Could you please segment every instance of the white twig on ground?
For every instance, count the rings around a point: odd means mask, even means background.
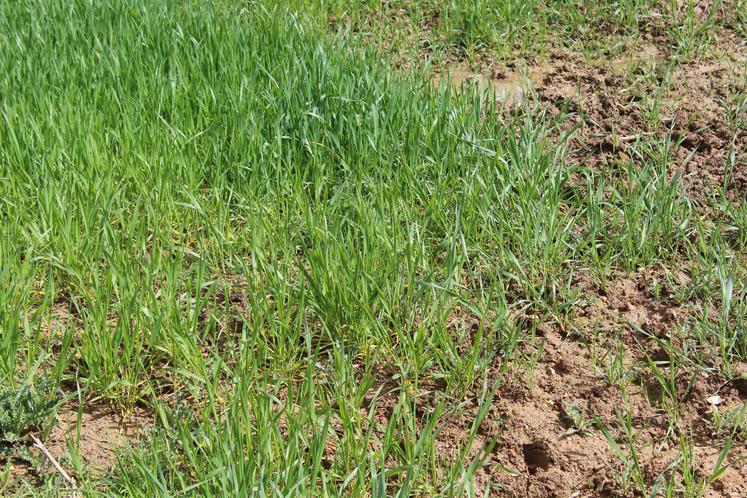
[[[50,462],[67,483],[73,490],[70,498],[77,498],[78,494],[76,492],[77,488],[77,484],[74,478],[73,478],[67,473],[39,439],[33,435],[29,435],[34,442],[34,446],[38,448]]]

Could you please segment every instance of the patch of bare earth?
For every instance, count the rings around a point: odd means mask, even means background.
[[[619,480],[623,478],[623,465],[605,438],[591,420],[598,419],[615,434],[622,433],[620,418],[630,412],[636,437],[635,445],[649,485],[661,475],[667,475],[669,466],[679,457],[677,439],[667,435],[667,420],[659,407],[648,402],[642,387],[634,387],[625,394],[616,386],[610,386],[592,367],[588,348],[574,337],[553,326],[540,326],[545,350],[534,372],[534,382],[526,386],[507,385],[498,392],[490,417],[500,421],[499,437],[496,445],[475,478],[475,483],[483,490],[488,484],[500,491],[501,496],[567,497],[572,496],[609,496],[622,493]],[[736,390],[722,386],[715,379],[704,375],[697,379],[691,393],[682,403],[680,423],[684,431],[696,436],[695,456],[700,477],[706,477],[713,469],[712,455],[720,451],[719,440],[710,437],[703,420],[709,407],[707,399],[717,391],[730,403],[740,403]],[[738,460],[747,456],[743,448],[736,448],[727,461],[735,463],[713,487],[728,496],[736,496],[746,484]],[[443,449],[446,455],[450,446],[464,443],[469,421],[464,421],[460,438],[458,428],[447,431]],[[570,410],[576,410],[588,424],[584,431],[577,429]]]
[[[714,197],[724,187],[729,200],[743,202],[747,197],[747,160],[744,155],[747,134],[745,109],[735,101],[747,91],[747,45],[730,30],[722,29],[716,34],[721,43],[714,50],[715,55],[686,62],[676,62],[668,38],[656,30],[645,34],[641,41],[627,48],[621,55],[611,59],[588,61],[581,54],[562,48],[553,50],[546,59],[528,63],[520,60],[496,66],[470,69],[463,63],[452,64],[435,77],[437,82],[448,78],[454,85],[461,86],[467,81],[473,81],[481,88],[494,90],[497,98],[512,107],[526,102],[553,115],[565,115],[564,131],[579,127],[568,143],[570,162],[599,169],[624,163],[656,160],[643,157],[634,150],[639,142],[663,141],[668,138],[671,143],[667,159],[669,176],[677,174],[683,179],[684,194],[702,202]]]
[[[588,420],[596,419],[619,437],[622,433],[621,417],[630,415],[642,471],[649,487],[659,478],[669,479],[682,462],[681,442],[691,441],[694,477],[704,479],[714,471],[727,436],[714,430],[709,421],[714,410],[737,410],[747,399],[744,387],[714,372],[681,368],[674,372],[678,401],[676,418],[667,412],[659,384],[646,367],[648,359],[659,362],[665,372],[671,353],[662,343],[680,346],[677,331],[688,318],[689,308],[653,290],[661,281],[682,287],[690,286],[691,276],[686,270],[642,269],[630,275],[618,275],[596,283],[587,275],[580,275],[574,283],[582,299],[567,330],[557,324],[542,324],[537,328],[544,347],[530,383],[518,372],[510,372],[476,438],[470,456],[477,456],[495,438],[497,442],[474,477],[479,491],[491,486],[501,496],[569,497],[622,495],[623,464],[596,426],[586,431],[575,430],[569,408]],[[455,85],[473,84],[489,90],[510,107],[520,104],[536,105],[554,115],[570,116],[567,127],[580,126],[568,145],[572,162],[599,170],[644,159],[634,149],[641,142],[670,138],[671,146],[667,160],[669,176],[680,175],[685,195],[705,203],[725,186],[728,199],[742,203],[747,195],[747,164],[743,155],[747,139],[743,115],[731,115],[730,99],[745,92],[747,76],[740,40],[721,32],[728,56],[719,60],[711,58],[672,66],[671,75],[651,77],[670,64],[671,50],[652,32],[645,43],[618,59],[590,65],[578,54],[559,49],[544,63],[518,71],[513,68],[469,71],[462,65],[451,66],[435,79],[437,83],[446,78]],[[726,461],[730,466],[704,491],[706,496],[742,497],[747,489],[747,451],[743,434],[738,434]],[[478,408],[474,406],[459,417],[447,421],[436,445],[445,461],[454,461],[466,439]],[[610,384],[602,373],[594,347],[607,356],[619,344],[623,349],[623,366],[635,374],[625,387]]]
[[[693,376],[683,374],[676,382],[681,395],[676,433],[672,433],[668,414],[652,392],[656,386],[651,377],[641,375],[624,388],[609,383],[594,362],[589,341],[577,331],[565,330],[557,324],[542,323],[537,328],[537,340],[543,346],[539,361],[530,373],[519,366],[500,374],[500,360],[490,369],[493,380],[501,383],[488,413],[479,426],[462,464],[467,465],[476,457],[482,462],[472,480],[479,497],[489,488],[493,496],[522,497],[582,497],[635,496],[634,491],[623,491],[622,484],[626,479],[624,465],[595,422],[601,422],[624,448],[622,418],[630,416],[635,437],[634,444],[647,485],[652,486],[657,479],[669,479],[682,456],[679,444],[683,436],[693,443],[693,471],[697,479],[706,479],[713,471],[727,435],[714,433],[706,421],[712,409],[737,409],[746,398],[737,385],[716,374],[700,372]],[[588,331],[601,329],[607,338],[637,344],[635,339],[627,340],[625,336],[634,333],[623,323],[629,318],[662,330],[677,326],[680,314],[668,312],[668,306],[641,306],[637,296],[643,285],[633,279],[622,277],[610,284],[605,300],[612,311],[599,315],[600,321],[578,319],[579,327]],[[445,469],[453,465],[469,442],[471,429],[479,410],[479,393],[473,392],[454,402],[456,409],[447,408],[438,423],[439,432],[435,444],[438,458]],[[738,438],[725,461],[730,467],[708,488],[706,496],[738,497],[747,487],[745,460],[747,453],[742,435]],[[404,387],[381,371],[370,390],[363,408],[366,412],[373,408],[380,439]],[[422,430],[438,399],[448,399],[444,385],[437,382],[426,382],[419,386],[417,426]],[[641,364],[634,355],[625,359],[626,365]],[[718,399],[719,407],[713,407],[713,399]],[[588,312],[595,316],[597,307]]]
[[[111,407],[100,405],[86,405],[81,409],[72,402],[58,409],[55,425],[46,437],[39,436],[46,451],[69,476],[80,483],[86,476],[76,475],[71,464],[71,448],[78,453],[87,476],[98,477],[112,468],[119,452],[135,446],[147,430],[152,427],[152,416],[142,408],[137,408],[125,416]],[[38,463],[33,465],[25,459],[14,458],[10,470],[10,480],[7,484],[6,491],[17,489],[25,482],[39,484],[45,476],[58,475],[60,472],[40,448],[28,441],[28,450]]]
[[[652,160],[640,157],[631,149],[640,141],[670,138],[669,174],[678,173],[682,179],[686,194],[696,199],[709,199],[725,185],[728,197],[740,201],[747,193],[747,172],[742,155],[747,138],[745,130],[736,127],[727,120],[730,96],[745,92],[745,67],[726,62],[695,62],[675,67],[669,83],[659,82],[661,89],[635,81],[636,72],[657,71],[655,65],[663,66],[669,62],[653,50],[634,61],[627,61],[630,73],[620,75],[620,61],[601,66],[588,65],[572,54],[558,53],[550,60],[542,78],[535,87],[540,106],[554,113],[569,112],[575,115],[580,128],[569,144],[572,161],[599,169],[626,161]]]
[[[611,464],[615,460],[610,448],[599,431],[575,432],[568,413],[571,407],[576,407],[585,419],[596,413],[608,420],[612,415],[606,408],[607,403],[621,401],[619,394],[605,385],[590,369],[585,349],[576,340],[571,340],[558,328],[543,324],[537,329],[543,344],[542,356],[533,373],[533,382],[522,385],[510,382],[499,391],[495,401],[495,415],[503,421],[499,441],[476,480],[483,486],[489,482],[502,484],[504,496],[570,496],[577,492],[591,492],[605,489]]]
[[[665,295],[655,296],[655,282],[665,281],[669,275],[676,285],[686,285],[691,281],[688,272],[679,270],[668,275],[666,270],[641,269],[630,275],[614,276],[605,282],[595,283],[584,274],[574,282],[586,299],[577,311],[573,326],[609,353],[620,343],[624,348],[623,368],[633,375],[626,386],[624,400],[620,389],[607,390],[603,396],[589,398],[591,411],[610,427],[620,427],[619,416],[626,410],[630,412],[637,438],[636,442],[642,466],[650,485],[660,476],[666,476],[672,464],[681,458],[680,438],[685,437],[693,443],[695,475],[704,478],[714,471],[717,458],[725,443],[727,435],[716,431],[712,424],[713,412],[738,411],[747,398],[738,383],[718,373],[682,365],[672,367],[667,364],[675,359],[663,344],[671,344],[677,350],[685,350],[678,331],[688,317],[688,308],[677,304]],[[745,477],[747,452],[743,434],[738,434],[727,461],[732,464],[707,491],[706,496],[741,496],[747,486]],[[646,367],[648,360],[659,362],[659,368],[668,374],[669,368],[675,368],[674,379],[678,401],[675,415],[667,411],[660,384]],[[609,356],[602,355],[604,363]]]
[[[633,491],[623,491],[624,465],[592,420],[598,420],[620,441],[623,417],[631,416],[637,454],[648,487],[658,479],[677,479],[682,455],[681,440],[692,441],[693,471],[697,479],[706,479],[713,471],[727,436],[714,433],[708,422],[714,396],[732,408],[741,406],[746,397],[734,383],[713,372],[677,370],[678,415],[676,421],[666,412],[658,383],[651,373],[640,373],[625,387],[610,384],[593,358],[592,343],[608,355],[618,343],[624,346],[624,368],[644,372],[648,360],[668,362],[670,353],[657,340],[678,346],[677,330],[688,318],[689,309],[667,296],[657,296],[654,287],[663,281],[679,287],[690,285],[691,275],[685,270],[643,269],[629,275],[614,275],[605,282],[596,282],[581,274],[574,283],[582,299],[567,330],[556,324],[542,324],[537,328],[544,348],[529,383],[521,371],[509,372],[468,452],[470,458],[481,456],[484,462],[473,478],[478,492],[490,488],[500,496],[566,497],[635,495]],[[632,150],[640,142],[671,137],[667,173],[681,175],[686,195],[706,202],[725,184],[728,197],[737,202],[747,194],[747,168],[741,155],[747,135],[725,119],[729,96],[744,91],[744,74],[730,62],[697,62],[676,66],[654,117],[648,114],[645,85],[635,81],[636,66],[664,64],[668,51],[651,44],[630,57],[603,65],[591,65],[568,51],[556,53],[545,65],[513,70],[472,71],[463,65],[453,66],[435,78],[435,84],[474,85],[493,92],[509,107],[535,102],[550,113],[571,115],[569,126],[581,126],[568,145],[572,161],[600,170],[625,162],[643,160]],[[478,409],[476,399],[463,401],[459,414],[447,414],[435,446],[445,465],[455,461],[466,444]],[[740,434],[725,462],[731,465],[706,490],[706,496],[742,496],[747,487],[744,436]],[[380,382],[387,386],[377,404],[379,425],[385,426],[399,392],[395,384]],[[576,429],[568,410],[576,410],[590,425],[583,432]]]
[[[113,408],[104,406],[85,406],[80,410],[75,405],[65,407],[58,411],[57,422],[44,444],[53,456],[58,459],[69,454],[68,444],[70,443],[76,448],[82,460],[92,472],[97,473],[109,470],[115,461],[118,451],[135,445],[145,430],[151,426],[151,415],[144,410],[137,408],[125,416]]]

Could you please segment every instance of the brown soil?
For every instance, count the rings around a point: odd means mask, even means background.
[[[530,378],[518,368],[503,376],[498,373],[499,361],[493,369],[494,381],[507,382],[498,391],[488,414],[481,424],[469,450],[467,463],[478,456],[484,459],[473,480],[479,497],[490,486],[492,495],[512,497],[635,496],[622,490],[624,465],[593,421],[598,418],[621,443],[621,418],[630,412],[636,437],[635,445],[648,486],[661,475],[670,477],[669,467],[679,455],[678,438],[668,434],[668,418],[661,405],[648,391],[654,389],[653,380],[643,375],[626,388],[626,394],[617,386],[611,386],[593,366],[589,345],[576,334],[566,333],[558,326],[544,323],[538,326],[538,339],[543,345],[543,353]],[[700,479],[710,475],[726,436],[713,433],[707,423],[709,410],[714,409],[708,399],[718,395],[720,410],[738,409],[745,398],[736,386],[715,374],[700,373],[694,380],[683,377],[677,388],[682,395],[677,426],[695,442],[693,470]],[[478,392],[461,402],[462,409],[444,415],[439,423],[444,423],[436,442],[437,457],[446,465],[456,461],[466,444],[478,410]],[[726,461],[732,465],[709,489],[707,496],[740,496],[747,487],[747,449],[740,435]],[[366,411],[374,404],[376,424],[383,430],[391,417],[403,386],[379,371],[364,405]],[[434,399],[446,386],[432,382],[419,386],[419,429],[424,424],[435,405]],[[611,287],[607,301],[615,301],[630,292],[628,280],[622,279]],[[575,429],[570,411],[576,409],[588,425]],[[665,318],[661,326],[674,326],[674,318]],[[635,364],[634,360],[628,357],[625,364]],[[330,444],[329,452],[334,454],[334,444]]]
[[[67,406],[58,412],[57,423],[44,443],[53,456],[57,458],[68,454],[68,440],[78,447],[83,462],[91,467],[94,472],[107,471],[115,461],[118,450],[136,444],[143,431],[151,425],[151,417],[143,409],[136,409],[125,418],[113,408],[101,406],[85,407],[80,414],[77,406]]]
[[[602,434],[589,428],[589,434],[572,433],[568,412],[571,406],[576,406],[587,420],[595,414],[609,421],[612,413],[594,413],[615,399],[620,402],[620,395],[612,389],[608,389],[589,367],[585,351],[577,342],[564,339],[562,333],[554,327],[540,326],[538,331],[544,340],[544,352],[535,370],[533,386],[507,386],[499,392],[495,405],[497,414],[504,422],[499,441],[479,479],[484,483],[499,482],[505,484],[505,496],[570,496],[577,491],[589,491],[589,479],[598,475],[606,479],[609,466],[614,457]],[[507,476],[503,468],[515,469],[517,475]],[[592,491],[603,483],[592,483]]]
[[[602,339],[620,340],[632,351],[640,349],[647,336],[628,324],[633,324],[647,333],[662,339],[667,338],[684,320],[688,310],[676,304],[667,296],[656,296],[653,289],[655,279],[665,280],[662,269],[659,275],[652,269],[646,268],[629,275],[622,274],[600,283],[594,283],[587,275],[579,274],[574,281],[574,285],[583,299],[575,313],[574,325],[579,329],[588,333],[601,334]],[[674,278],[684,282],[691,278],[684,272],[680,271]]]
[[[70,461],[71,457],[68,443],[78,450],[86,476],[98,476],[109,470],[115,463],[118,453],[126,448],[135,446],[146,430],[152,427],[152,417],[143,409],[137,408],[126,416],[110,407],[100,405],[86,406],[81,411],[72,403],[58,409],[56,422],[48,436],[42,439],[42,443],[51,456],[55,458],[65,471],[80,484],[85,476],[76,475]],[[6,484],[5,491],[13,491],[29,485],[35,486],[41,483],[44,476],[55,474],[58,472],[42,452],[29,443],[29,451],[38,458],[39,466],[32,465],[26,460],[13,458],[11,462],[9,480]]]
[[[496,363],[494,379],[504,382],[469,451],[469,458],[485,457],[473,480],[479,494],[489,487],[493,496],[573,497],[634,496],[633,490],[625,489],[624,464],[592,420],[599,420],[625,449],[621,419],[629,413],[641,468],[648,487],[659,478],[670,479],[673,465],[681,457],[680,436],[692,442],[692,470],[699,480],[711,474],[728,435],[714,430],[711,410],[736,410],[747,400],[741,380],[731,382],[719,374],[680,367],[674,372],[678,399],[677,414],[673,416],[647,361],[658,361],[662,372],[668,373],[670,353],[661,343],[682,346],[677,330],[703,310],[699,302],[678,303],[668,289],[691,287],[693,276],[685,265],[675,270],[644,268],[630,274],[617,274],[599,283],[586,274],[577,274],[574,281],[581,302],[571,311],[569,324],[544,323],[536,327],[543,350],[532,375],[518,369],[502,376]],[[744,92],[747,73],[739,51],[719,61],[705,60],[673,66],[670,83],[659,80],[654,83],[661,88],[659,115],[650,113],[651,75],[669,64],[670,49],[653,33],[646,43],[616,59],[594,64],[566,50],[555,51],[548,61],[519,70],[513,67],[472,70],[460,62],[435,76],[433,84],[473,85],[494,93],[505,109],[536,105],[552,114],[570,116],[566,127],[581,126],[568,145],[571,161],[603,171],[622,163],[645,160],[635,153],[639,142],[672,138],[668,158],[668,176],[680,175],[683,193],[704,206],[726,182],[726,197],[740,203],[747,194],[747,166],[743,153],[747,140],[743,115],[727,119],[728,99],[737,92]],[[444,463],[457,461],[478,411],[476,397],[459,412],[446,417],[435,446]],[[747,488],[747,449],[743,433],[737,437],[726,461],[732,465],[704,491],[706,496],[743,497]],[[373,390],[380,389],[376,407],[378,425],[385,426],[399,395],[400,385],[382,376]],[[622,348],[624,369],[631,374],[621,385],[610,385],[604,376],[598,357],[606,358],[616,348]],[[576,410],[589,425],[582,430],[575,430],[568,410]],[[433,384],[421,401],[426,415],[439,387]],[[733,154],[733,171],[727,168]],[[683,478],[677,469],[674,479]],[[719,399],[715,407],[708,400]]]
[[[654,89],[642,79],[655,77],[644,73],[666,72],[664,68],[669,62],[655,45],[640,47],[636,54],[597,64],[586,63],[581,56],[564,50],[555,51],[543,64],[527,66],[523,70],[494,68],[489,71],[470,71],[460,64],[448,68],[435,78],[436,82],[447,79],[459,87],[472,80],[481,88],[494,90],[498,99],[512,107],[529,102],[530,106],[538,105],[553,115],[571,114],[565,125],[566,130],[578,125],[579,129],[568,144],[571,162],[599,169],[628,161],[645,160],[633,151],[638,141],[671,139],[668,174],[677,173],[683,180],[684,193],[698,200],[713,198],[723,185],[727,185],[727,196],[734,200],[744,199],[747,194],[747,163],[743,155],[747,139],[747,130],[739,123],[745,116],[734,116],[731,124],[727,119],[730,95],[745,91],[747,73],[745,64],[737,60],[698,62],[677,66],[673,71],[670,84],[658,81],[662,91],[657,109],[653,103]],[[731,165],[732,153],[736,164]]]
[[[509,108],[519,107],[526,102],[527,95],[535,85],[537,80],[542,74],[539,69],[532,72],[521,73],[505,71],[498,71],[488,74],[470,70],[466,65],[454,65],[445,71],[434,76],[433,83],[437,86],[445,82],[460,89],[473,83],[481,91],[491,92],[499,102]]]
[[[682,178],[686,194],[696,199],[708,199],[715,196],[720,187],[727,183],[727,194],[731,199],[742,200],[747,192],[747,171],[742,153],[747,142],[747,132],[726,121],[729,95],[745,89],[745,69],[729,62],[701,62],[675,67],[669,85],[662,83],[658,114],[650,111],[654,108],[650,86],[637,80],[637,76],[648,66],[648,71],[657,71],[656,67],[667,63],[652,50],[649,57],[643,52],[640,59],[609,63],[603,66],[592,66],[567,53],[556,53],[545,68],[543,78],[535,87],[540,106],[556,114],[562,111],[575,113],[581,128],[569,144],[573,161],[599,168],[614,165],[619,162],[643,160],[632,150],[636,142],[670,137],[672,143],[668,167],[670,175],[677,173]],[[730,167],[730,154],[734,154],[736,165]],[[626,74],[620,74],[622,67]]]

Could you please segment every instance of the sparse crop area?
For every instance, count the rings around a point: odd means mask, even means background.
[[[177,1],[0,0],[0,496],[274,496],[741,497],[747,495],[747,6],[742,0],[545,0]]]

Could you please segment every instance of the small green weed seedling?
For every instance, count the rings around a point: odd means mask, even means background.
[[[21,441],[29,434],[36,431],[41,432],[48,430],[53,422],[56,408],[60,402],[60,397],[56,396],[45,384],[36,385],[25,383],[15,388],[6,386],[0,388],[0,445],[11,446]]]

